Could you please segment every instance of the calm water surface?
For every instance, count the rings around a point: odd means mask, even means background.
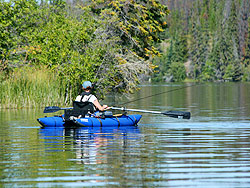
[[[187,87],[190,84],[173,84],[141,85],[141,90],[127,99],[111,96],[106,99],[106,103],[111,106],[120,101],[120,104],[127,101],[156,94],[160,92],[171,91],[164,94],[127,104],[125,107],[160,111],[173,110],[189,111],[193,114],[190,120],[176,119],[161,115],[145,114],[137,127],[116,128],[108,129],[93,128],[71,129],[40,129],[36,119],[44,116],[43,109],[33,110],[0,110],[0,187],[129,187],[236,187],[250,187],[250,83],[214,83]]]

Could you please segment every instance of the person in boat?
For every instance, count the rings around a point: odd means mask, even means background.
[[[85,81],[82,85],[82,87],[84,91],[82,94],[77,96],[75,100],[75,101],[80,102],[89,102],[93,104],[96,110],[97,108],[99,111],[103,111],[109,107],[107,105],[103,105],[103,107],[99,102],[95,95],[91,94],[92,84],[90,81]]]

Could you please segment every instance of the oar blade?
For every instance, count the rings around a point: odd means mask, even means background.
[[[44,112],[45,113],[51,113],[56,112],[60,110],[61,110],[61,108],[56,106],[48,106],[50,107],[45,107]]]
[[[163,115],[166,115],[170,117],[182,119],[190,119],[191,115],[191,113],[190,112],[176,111],[165,111],[167,112],[162,112]]]

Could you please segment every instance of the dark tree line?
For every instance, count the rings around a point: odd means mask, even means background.
[[[154,60],[159,66],[159,71],[153,75],[153,80],[164,80],[181,81],[187,77],[198,80],[211,81],[250,81],[249,48],[250,1],[246,0],[169,0],[163,2],[168,5],[170,12],[168,19],[169,29],[166,31],[167,39],[164,46],[167,50],[161,47],[163,55],[159,58]],[[178,69],[184,69],[187,71],[174,71],[170,69],[179,63]]]

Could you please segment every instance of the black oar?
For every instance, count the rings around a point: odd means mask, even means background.
[[[163,112],[155,111],[142,110],[138,109],[129,109],[125,108],[113,107],[109,107],[110,109],[119,110],[126,111],[141,112],[146,113],[161,114],[166,115],[170,117],[184,119],[190,119],[191,115],[191,113],[190,112],[176,111],[167,111]]]
[[[50,107],[46,107],[45,106],[44,113],[51,113],[56,112],[60,110],[73,109],[73,107],[63,108],[62,108],[55,106],[48,106]]]

